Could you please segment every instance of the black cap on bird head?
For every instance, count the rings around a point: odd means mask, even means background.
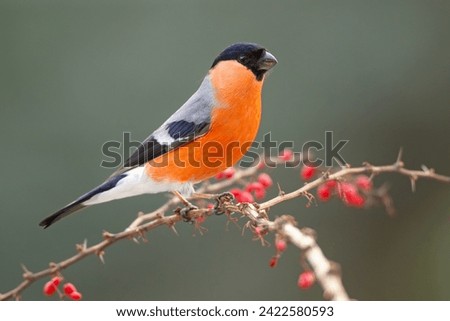
[[[228,47],[220,53],[214,61],[211,67],[212,68],[220,62],[230,60],[234,60],[240,63],[247,68],[253,72],[257,80],[262,80],[265,73],[277,64],[277,59],[269,52],[263,47],[257,44],[253,43],[237,43]]]

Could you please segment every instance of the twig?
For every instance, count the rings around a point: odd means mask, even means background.
[[[420,178],[425,178],[434,180],[445,183],[450,183],[450,177],[438,174],[435,173],[433,169],[427,169],[422,171],[405,169],[404,164],[401,160],[397,160],[395,164],[382,166],[376,166],[366,163],[364,167],[350,168],[344,168],[333,174],[330,174],[317,179],[292,192],[281,195],[260,204],[260,209],[266,209],[282,202],[296,198],[304,195],[305,192],[317,187],[327,180],[336,180],[345,176],[359,174],[377,175],[383,173],[395,172],[407,176],[414,182]]]
[[[402,161],[400,152],[397,160],[393,165],[379,166],[374,166],[370,164],[355,168],[343,168],[334,173],[325,175],[290,193],[282,193],[272,199],[260,204],[241,204],[237,206],[233,204],[223,204],[227,212],[234,211],[242,214],[254,224],[265,227],[269,231],[282,234],[303,252],[324,291],[324,298],[335,300],[345,300],[349,298],[342,284],[338,265],[328,260],[324,255],[316,242],[313,234],[299,229],[291,216],[284,215],[272,221],[269,220],[266,213],[269,208],[287,200],[303,196],[309,191],[317,187],[327,180],[336,180],[345,176],[366,173],[372,175],[377,175],[383,173],[395,172],[409,177],[413,183],[420,178],[426,178],[450,184],[450,177],[437,174],[431,169],[424,167],[422,171],[405,169]],[[171,227],[184,219],[176,213],[166,217],[165,214],[171,207],[180,203],[180,199],[176,196],[171,198],[159,208],[148,214],[139,213],[138,217],[123,231],[115,234],[103,232],[103,240],[96,244],[88,247],[85,243],[77,246],[78,253],[58,263],[50,263],[48,268],[33,273],[23,266],[23,281],[13,289],[0,295],[0,300],[18,299],[22,291],[41,278],[54,275],[90,255],[97,255],[102,261],[106,248],[122,239],[131,239],[137,242],[144,237],[146,232],[163,225]],[[203,185],[197,192],[201,193],[212,193],[224,190],[242,179],[253,176],[258,170],[258,165],[245,169],[238,170],[232,179],[210,184]],[[192,209],[187,212],[189,218],[194,219],[201,216],[210,216],[213,212],[209,209]]]

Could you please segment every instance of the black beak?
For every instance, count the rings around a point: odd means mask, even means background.
[[[259,59],[257,63],[259,71],[260,70],[266,70],[266,71],[270,69],[276,65],[278,61],[277,60],[270,52],[266,51],[265,51],[264,55]]]

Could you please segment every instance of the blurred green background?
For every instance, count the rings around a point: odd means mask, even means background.
[[[21,281],[20,262],[34,270],[45,268],[49,261],[58,261],[75,253],[74,244],[87,239],[89,244],[99,241],[102,230],[117,232],[124,228],[140,210],[149,211],[164,202],[166,195],[149,195],[96,206],[64,220],[44,231],[36,225],[44,217],[102,181],[113,171],[100,167],[102,143],[111,140],[120,140],[123,132],[131,132],[134,139],[141,140],[157,127],[194,92],[218,52],[233,42],[250,41],[263,44],[278,58],[279,63],[266,82],[263,94],[264,111],[259,138],[271,130],[274,140],[294,140],[298,150],[306,140],[323,140],[325,130],[334,131],[336,139],[350,139],[342,154],[349,163],[357,166],[366,160],[379,165],[393,162],[400,147],[404,147],[404,159],[408,167],[417,168],[424,164],[450,176],[450,1],[164,1],[34,1],[0,0],[0,116],[1,150],[0,255],[1,259],[0,292],[5,292]],[[300,271],[298,251],[290,247],[274,270],[267,267],[274,247],[262,247],[233,225],[227,228],[224,216],[207,220],[207,234],[193,236],[193,226],[178,224],[179,237],[163,227],[147,235],[150,242],[138,245],[130,241],[121,242],[106,251],[105,266],[94,256],[62,272],[68,280],[76,284],[86,300],[313,300],[322,298],[319,286],[303,293],[295,284]],[[408,179],[397,175],[384,175],[375,179],[377,186],[389,181],[398,212],[397,218],[389,218],[381,208],[362,210],[347,208],[337,200],[307,209],[303,198],[272,208],[271,216],[290,213],[296,216],[300,224],[317,230],[319,243],[326,255],[342,265],[344,284],[351,297],[362,300],[450,300],[450,294],[450,207],[449,186],[430,181],[419,181],[416,193],[412,193]],[[287,192],[302,185],[297,170],[277,169],[272,174]],[[23,293],[23,300],[43,300],[41,280]]]

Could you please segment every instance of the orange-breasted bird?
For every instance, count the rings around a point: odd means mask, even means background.
[[[260,124],[261,114],[261,91],[266,74],[277,62],[276,58],[263,47],[253,43],[237,43],[228,47],[217,56],[197,91],[165,122],[149,136],[118,170],[103,183],[43,220],[39,225],[46,228],[65,216],[92,205],[142,194],[170,191],[177,191],[186,196],[192,195],[194,184],[209,178],[238,162],[245,154],[256,136]]]

